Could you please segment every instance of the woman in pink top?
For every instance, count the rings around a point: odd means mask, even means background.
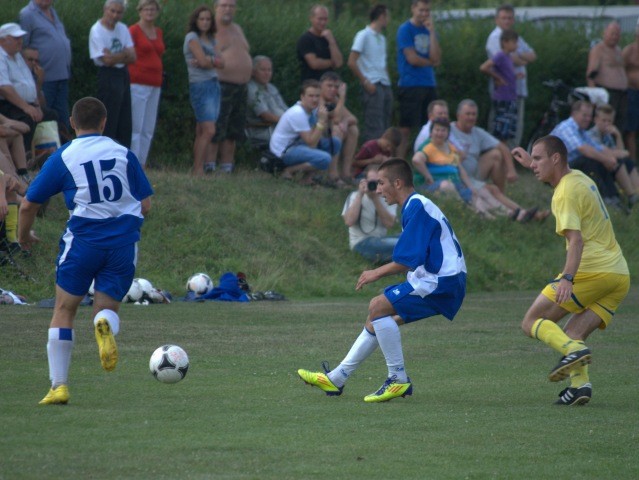
[[[129,72],[131,80],[132,118],[132,133],[131,150],[135,153],[144,168],[146,164],[155,127],[162,83],[163,73],[162,56],[165,50],[162,30],[154,24],[160,10],[160,6],[157,0],[140,0],[137,7],[140,19],[137,23],[130,26],[129,30],[134,43],[137,59],[135,63],[129,65]]]

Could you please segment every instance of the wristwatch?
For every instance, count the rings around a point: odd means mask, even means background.
[[[573,285],[574,283],[574,276],[570,274],[562,274],[562,275],[559,280],[564,279],[571,282]]]

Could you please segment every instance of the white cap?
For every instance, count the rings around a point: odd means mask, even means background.
[[[17,37],[22,37],[28,33],[22,29],[19,24],[15,23],[7,23],[0,26],[0,38],[4,38],[8,36]]]

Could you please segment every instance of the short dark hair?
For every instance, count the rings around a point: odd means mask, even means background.
[[[385,171],[388,179],[392,182],[398,179],[402,180],[406,187],[413,187],[413,172],[408,162],[401,158],[394,157],[383,162],[378,169],[379,172]]]
[[[613,106],[609,104],[601,104],[596,107],[595,112],[596,114],[613,115],[616,113],[616,112]]]
[[[441,126],[444,127],[450,132],[450,124],[449,120],[442,118],[437,118],[431,121],[431,133],[435,125]]]
[[[91,131],[99,130],[102,122],[107,117],[107,111],[105,106],[99,99],[92,97],[84,97],[76,102],[72,109],[72,118],[76,129]]]
[[[300,89],[300,95],[306,94],[305,93],[308,88],[315,88],[319,89],[320,85],[318,81],[314,79],[307,79],[303,81],[303,82]]]
[[[582,107],[587,106],[591,107],[592,109],[592,103],[587,100],[577,100],[572,104],[571,109],[571,114],[581,110]]]
[[[428,105],[427,109],[427,113],[430,115],[433,111],[436,106],[440,106],[445,108],[448,109],[448,105],[446,101],[442,99],[438,99],[431,101]]]
[[[417,5],[419,3],[429,4],[432,2],[429,0],[412,0],[411,5],[411,7]]]
[[[390,127],[383,133],[382,137],[388,140],[395,149],[401,144],[402,137],[401,132],[397,127]]]
[[[513,30],[504,30],[501,35],[500,38],[500,43],[505,43],[503,42],[514,40],[518,40],[519,36],[517,32]]]
[[[326,81],[334,81],[338,82],[342,80],[340,76],[337,72],[333,71],[327,71],[320,76],[319,80],[320,84]]]
[[[496,10],[496,15],[497,15],[502,11],[506,11],[510,13],[514,13],[515,10],[513,5],[511,4],[503,4],[499,6],[498,6]]]
[[[371,9],[369,15],[370,21],[372,22],[376,20],[387,12],[387,6],[383,4],[375,4]]]
[[[206,33],[213,38],[216,32],[216,27],[215,16],[213,10],[207,5],[199,5],[190,15],[188,21],[188,32],[194,32],[198,34],[200,33],[197,26],[197,20],[201,12],[206,11],[210,12],[211,16],[211,25],[209,29]]]
[[[541,138],[534,142],[533,147],[539,144],[544,146],[546,152],[549,157],[555,154],[559,154],[560,158],[563,163],[568,163],[567,156],[568,156],[567,149],[563,141],[559,137],[552,135],[548,135]]]

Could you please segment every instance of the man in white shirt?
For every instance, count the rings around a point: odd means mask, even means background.
[[[269,147],[271,152],[285,163],[286,167],[280,176],[285,179],[292,180],[296,174],[301,173],[300,184],[309,185],[313,184],[312,175],[318,170],[327,170],[333,156],[337,155],[341,148],[341,140],[336,137],[323,137],[323,133],[327,126],[328,118],[328,112],[324,103],[320,101],[320,85],[316,80],[306,80],[302,83],[300,101],[286,111],[280,119],[271,137]]]
[[[129,72],[125,65],[136,62],[136,56],[133,42],[127,26],[120,22],[125,8],[124,0],[106,0],[103,9],[103,17],[92,26],[89,36],[89,49],[90,57],[98,68],[98,88],[96,97],[104,104],[107,110],[107,123],[103,134],[111,138],[127,148],[131,146],[132,128],[132,120]]]
[[[512,139],[513,147],[520,145],[523,132],[525,107],[525,100],[528,95],[526,66],[530,63],[535,61],[537,57],[535,52],[520,35],[518,38],[517,50],[511,54],[517,77],[517,98],[518,96],[517,109],[518,116],[516,133],[514,139]],[[500,39],[503,31],[513,29],[515,18],[514,7],[509,4],[503,4],[497,8],[495,19],[496,27],[489,35],[486,44],[487,58],[492,59],[501,49]],[[491,107],[489,118],[488,130],[492,132],[492,124],[494,117],[494,113]],[[489,81],[489,91],[492,92],[493,86],[492,77]]]
[[[382,32],[390,20],[390,14],[386,5],[378,4],[370,10],[370,23],[367,27],[356,34],[348,60],[348,66],[361,83],[364,124],[363,142],[379,138],[391,125],[393,96],[387,66],[386,39]]]

